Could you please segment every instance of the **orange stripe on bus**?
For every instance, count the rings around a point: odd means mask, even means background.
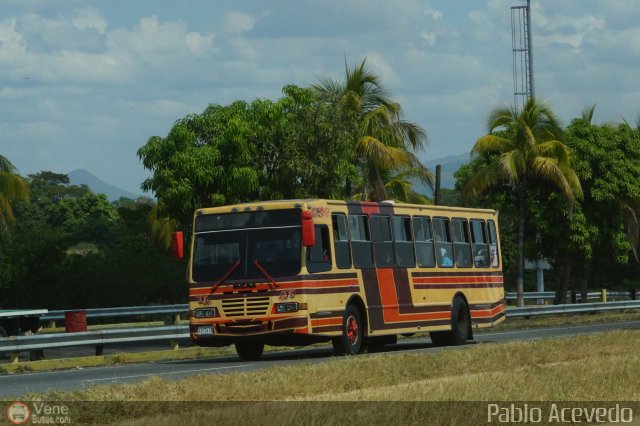
[[[446,319],[450,319],[450,311],[442,312],[433,312],[417,314],[400,314],[396,290],[396,284],[394,279],[393,270],[389,268],[382,268],[377,270],[377,275],[381,297],[383,317],[385,324],[401,322]]]
[[[278,283],[278,287],[274,290],[285,289],[289,290],[294,289],[319,288],[330,287],[344,287],[349,286],[356,287],[360,286],[358,280],[351,279],[347,280],[336,280],[314,281],[302,281],[286,283]],[[210,295],[210,287],[200,287],[198,288],[189,288],[189,296]],[[222,286],[217,288],[213,294],[223,294],[226,287],[228,289],[229,286]],[[265,284],[256,285],[256,290],[270,290],[269,286]],[[251,291],[250,292],[237,293],[238,297],[243,297],[246,295],[252,295]]]
[[[335,318],[311,319],[311,323],[313,327],[331,325],[342,325],[343,320],[339,317]]]
[[[501,312],[505,310],[505,306],[506,305],[502,304],[497,306],[491,310],[472,310],[471,313],[472,319],[473,317],[480,318],[492,317]]]
[[[468,276],[464,277],[446,276],[441,276],[439,277],[417,277],[413,278],[413,283],[428,284],[445,284],[468,283],[503,283],[503,277],[497,276]]]

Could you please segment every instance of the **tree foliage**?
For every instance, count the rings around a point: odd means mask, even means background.
[[[564,303],[568,288],[580,289],[585,299],[588,288],[620,288],[627,285],[640,286],[637,276],[639,269],[636,256],[638,252],[640,203],[640,131],[627,123],[597,125],[592,123],[595,106],[583,109],[581,116],[573,120],[564,132],[564,143],[571,153],[571,164],[581,184],[583,199],[577,199],[571,212],[567,208],[567,198],[556,187],[545,180],[536,177],[528,179],[524,200],[526,220],[523,232],[523,251],[525,256],[533,259],[543,257],[549,260],[554,268],[546,273],[545,283],[557,289],[557,303]],[[481,199],[466,199],[466,204],[499,209],[506,282],[511,283],[510,274],[516,274],[515,242],[513,236],[517,234],[517,209],[518,201],[513,182],[505,179],[488,188]],[[499,151],[485,151],[455,173],[459,190],[482,170],[499,161],[502,155]],[[509,140],[513,134],[510,129],[496,135]]]
[[[400,104],[392,100],[384,88],[380,78],[367,67],[366,59],[353,67],[345,66],[345,73],[343,82],[329,77],[324,77],[312,87],[316,95],[344,110],[351,126],[350,139],[352,156],[351,161],[358,169],[360,174],[359,184],[356,189],[357,198],[380,201],[388,198],[388,190],[402,201],[426,202],[426,198],[412,192],[406,185],[398,180],[399,176],[411,174],[414,179],[422,180],[429,187],[433,188],[433,176],[421,163],[415,154],[423,150],[428,140],[425,130],[415,123],[404,120],[402,108]],[[350,185],[346,185],[347,197],[353,196]]]
[[[184,264],[174,260],[151,244],[146,218],[154,205],[149,199],[125,200],[110,204],[103,194],[92,194],[87,187],[70,185],[66,175],[49,172],[41,172],[28,178],[32,191],[31,203],[15,202],[16,223],[14,235],[0,255],[0,288],[4,295],[1,308],[23,308],[34,307],[56,309],[141,305],[151,303],[177,303],[183,301],[185,293]]]
[[[180,223],[189,223],[194,210],[201,207],[238,203],[259,200],[310,197],[339,198],[343,191],[343,177],[356,174],[349,160],[348,134],[342,111],[314,98],[310,90],[294,86],[286,86],[283,91],[284,95],[279,101],[257,100],[250,104],[238,101],[227,106],[209,105],[202,114],[190,115],[177,121],[166,137],[153,137],[137,152],[145,167],[154,173],[143,184],[143,189],[154,191],[159,201],[158,219],[173,217]]]
[[[571,209],[575,198],[581,199],[582,191],[579,180],[572,167],[571,152],[568,146],[562,142],[562,129],[550,106],[531,97],[527,102],[522,111],[517,111],[515,107],[498,107],[491,111],[487,120],[489,133],[478,139],[472,150],[490,160],[469,177],[464,186],[464,192],[469,196],[477,196],[497,185],[508,184],[517,195],[518,214],[517,275],[518,306],[523,306],[524,266],[524,234],[527,215],[527,193],[531,182],[549,183],[564,196]],[[500,129],[505,133],[494,133]]]
[[[2,236],[6,234],[9,226],[13,224],[15,220],[12,203],[20,200],[25,201],[28,199],[29,191],[27,183],[17,174],[14,165],[5,157],[0,154],[0,241]]]

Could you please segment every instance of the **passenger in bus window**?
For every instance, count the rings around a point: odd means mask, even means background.
[[[483,267],[487,266],[487,261],[486,250],[483,249],[478,251],[476,256],[474,258],[475,263],[477,267]]]
[[[490,258],[491,262],[490,266],[493,267],[498,267],[498,260],[497,249],[496,245],[491,245],[490,250]]]
[[[447,251],[444,247],[440,249],[441,255],[441,265],[444,267],[449,267],[453,266],[453,264],[452,260],[448,255]]]

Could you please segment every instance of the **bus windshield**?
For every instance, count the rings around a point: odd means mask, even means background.
[[[294,275],[299,273],[301,265],[301,209],[289,209],[200,216],[196,218],[192,276],[195,282],[209,282],[218,280],[230,271],[229,279],[247,279],[264,277],[264,273],[257,267],[255,262],[272,277]]]

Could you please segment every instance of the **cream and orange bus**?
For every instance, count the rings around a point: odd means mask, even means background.
[[[460,345],[471,339],[474,328],[491,326],[505,319],[505,307],[497,213],[492,210],[403,204],[390,202],[354,202],[309,199],[249,203],[230,206],[198,209],[194,215],[189,266],[190,337],[199,346],[222,346],[234,344],[240,358],[247,360],[260,358],[265,345],[301,345],[331,340],[336,353],[354,354],[395,342],[398,334],[429,332],[434,345]],[[181,253],[182,235],[175,233],[176,250]]]

